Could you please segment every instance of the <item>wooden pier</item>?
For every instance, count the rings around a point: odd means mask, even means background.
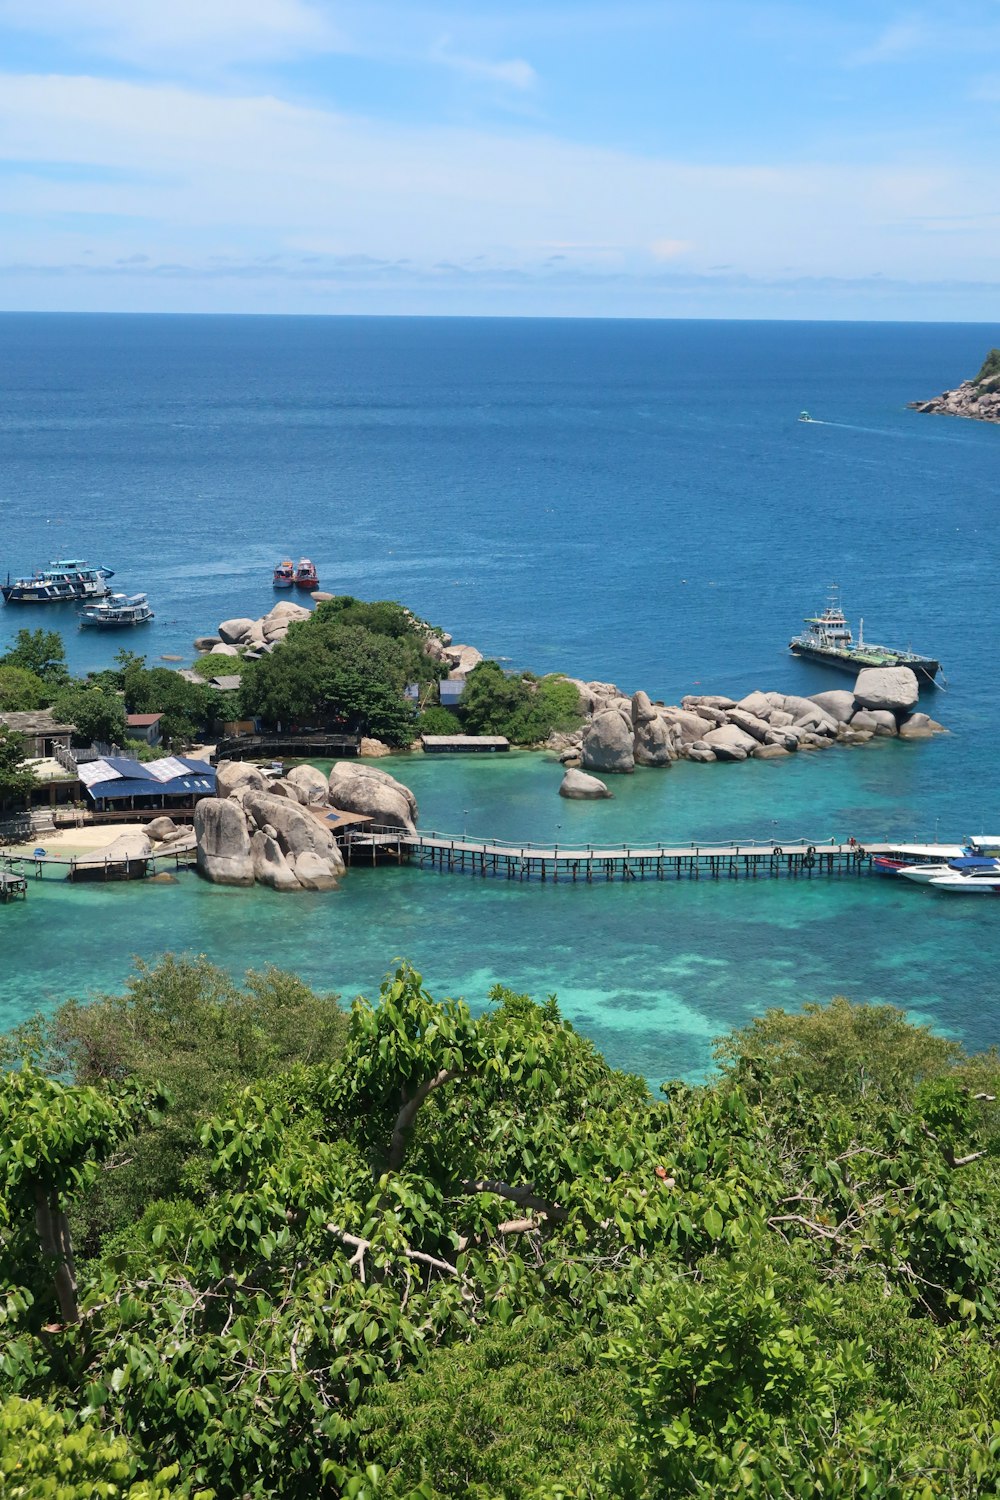
[[[879,843],[798,841],[793,844],[758,841],[734,843],[673,845],[590,845],[580,847],[472,839],[419,830],[415,833],[381,827],[346,829],[339,841],[346,861],[353,866],[409,862],[426,869],[518,880],[585,882],[606,881],[761,878],[857,875],[868,871],[871,855],[911,850],[915,858],[954,858],[960,853],[958,846]]]
[[[27,892],[27,882],[23,875],[10,869],[0,869],[0,902],[5,903],[18,898],[26,898]]]
[[[19,881],[18,892],[25,895],[27,888],[27,873],[38,881],[50,876],[74,881],[119,881],[151,878],[158,874],[193,866],[196,861],[196,848],[193,834],[180,843],[157,853],[109,858],[100,851],[77,855],[0,855],[0,900],[11,899],[3,894],[5,884]]]

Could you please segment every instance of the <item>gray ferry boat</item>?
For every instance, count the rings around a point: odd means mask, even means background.
[[[939,660],[912,651],[864,642],[863,632],[864,621],[860,623],[857,642],[854,638],[834,591],[826,608],[820,615],[805,618],[806,630],[791,640],[789,650],[797,656],[817,661],[834,668],[857,674],[861,669],[908,666],[921,682],[933,685],[940,668]]]
[[[52,561],[47,568],[27,577],[11,579],[8,573],[6,584],[0,586],[0,591],[6,604],[43,604],[82,601],[101,598],[109,593],[107,579],[113,576],[113,570],[103,567],[94,567],[81,560],[69,559]]]

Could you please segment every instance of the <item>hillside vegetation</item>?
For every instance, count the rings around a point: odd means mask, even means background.
[[[834,1003],[793,1015],[773,1011],[720,1043],[717,1075],[700,1088],[674,1082],[655,1095],[643,1079],[618,1072],[546,1002],[497,988],[480,1016],[458,1000],[435,1001],[406,964],[349,1011],[275,971],[236,983],[204,961],[167,959],[94,1006],[69,1005],[7,1039],[0,1109],[0,1496],[435,1497],[829,1497],[915,1500],[995,1494],[1000,1483],[1000,1377],[996,1351],[1000,1273],[998,1054],[971,1057],[889,1008]]]

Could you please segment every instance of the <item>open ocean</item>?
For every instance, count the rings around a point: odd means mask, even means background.
[[[116,569],[115,587],[149,592],[157,621],[124,637],[78,632],[72,609],[0,611],[0,649],[21,625],[62,628],[72,668],[104,666],[121,646],[191,660],[191,641],[229,615],[258,615],[271,606],[270,569],[282,555],[313,557],[326,590],[400,601],[508,663],[608,680],[674,702],[685,692],[819,691],[851,680],[790,658],[786,642],[837,581],[852,625],[864,615],[866,637],[937,654],[948,682],[921,704],[954,732],[925,744],[887,743],[770,763],[688,766],[612,779],[613,802],[574,805],[557,798],[560,768],[539,754],[469,761],[400,759],[389,768],[414,788],[427,826],[567,843],[599,839],[939,835],[1000,831],[995,760],[1000,742],[1000,668],[993,605],[1000,576],[1000,428],[905,409],[974,373],[999,333],[989,325],[0,315],[0,572],[25,573],[57,556],[81,556]],[[196,950],[236,969],[275,962],[345,996],[372,991],[397,956],[410,957],[435,993],[463,993],[477,1007],[498,980],[541,996],[550,992],[614,1062],[662,1079],[707,1068],[712,1037],[765,1008],[840,994],[892,1001],[979,1048],[997,1040],[1000,901],[946,896],[878,879],[541,887],[401,870],[351,873],[335,896],[223,890],[185,874],[177,884],[80,888],[32,881],[27,902],[0,908],[0,1028],[63,998],[121,986],[133,956]]]

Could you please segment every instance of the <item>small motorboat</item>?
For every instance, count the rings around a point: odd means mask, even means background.
[[[313,590],[319,588],[319,578],[314,564],[307,558],[301,558],[295,568],[294,573],[294,583],[297,588],[305,590]]]
[[[121,628],[147,623],[153,619],[154,615],[145,593],[128,596],[122,593],[112,593],[101,601],[88,606],[81,611],[80,627],[91,626],[107,628]]]
[[[807,410],[802,410],[799,415],[798,420],[800,422],[811,423],[815,421]]]
[[[908,865],[906,861],[883,855],[874,855],[871,860],[871,869],[873,873],[885,876],[894,876],[914,867]]]
[[[954,870],[947,875],[939,875],[929,882],[930,888],[952,893],[967,894],[989,894],[1000,895],[1000,865],[996,865],[992,871],[983,870],[962,872]]]
[[[295,570],[291,559],[283,559],[275,568],[273,572],[273,588],[278,589],[291,588],[295,580]]]

